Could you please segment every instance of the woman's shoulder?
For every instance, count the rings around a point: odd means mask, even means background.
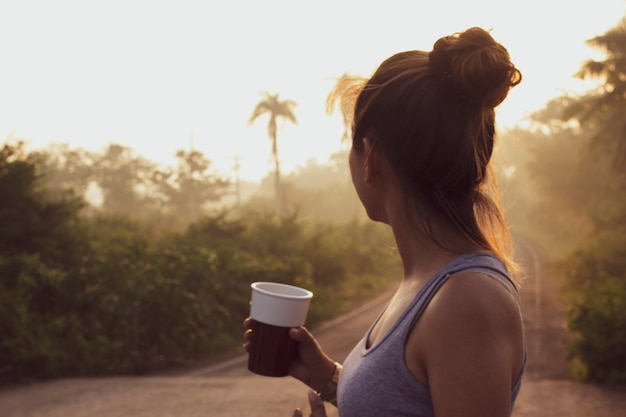
[[[493,339],[493,335],[512,341],[518,342],[521,336],[522,324],[520,305],[516,295],[502,281],[487,273],[472,271],[463,271],[451,275],[445,283],[434,296],[420,319],[422,327],[430,334],[438,335],[432,339],[449,340],[465,335],[474,339],[489,338]]]
[[[451,275],[433,298],[430,304],[438,313],[456,315],[466,315],[457,319],[467,320],[477,316],[494,314],[501,317],[508,312],[504,317],[511,315],[518,316],[519,310],[519,302],[516,294],[511,289],[510,283],[503,277],[499,278],[495,275],[477,271],[462,271]]]
[[[462,351],[467,350],[468,356],[475,355],[477,350],[488,352],[508,351],[515,357],[522,357],[524,343],[523,324],[520,306],[516,296],[499,280],[488,274],[474,271],[454,273],[439,290],[423,313],[419,324],[423,333],[429,335],[428,342],[431,351],[448,351],[452,348],[462,355]]]

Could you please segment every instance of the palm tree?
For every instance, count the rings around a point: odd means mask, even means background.
[[[613,165],[617,173],[624,178],[626,174],[626,18],[622,18],[618,24],[603,35],[592,38],[586,42],[593,47],[604,51],[606,56],[603,61],[589,60],[585,62],[576,76],[582,79],[587,78],[595,78],[605,81],[598,90],[582,96],[567,109],[565,114],[566,118],[573,118],[588,129],[593,131],[592,148],[607,150],[613,155]]]
[[[268,135],[272,143],[272,157],[275,167],[275,202],[277,212],[281,212],[280,174],[279,160],[278,156],[277,139],[277,122],[278,118],[282,118],[295,124],[297,124],[296,118],[292,109],[298,104],[294,101],[288,99],[280,101],[278,93],[273,95],[266,92],[261,92],[262,98],[257,104],[248,122],[248,125],[252,124],[258,117],[266,113],[269,115],[268,130]]]

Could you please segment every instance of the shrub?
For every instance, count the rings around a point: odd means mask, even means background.
[[[572,333],[572,337],[568,344],[569,356],[572,372],[575,378],[586,381],[609,383],[626,383],[626,238],[620,233],[610,233],[597,240],[587,248],[579,251],[567,260],[566,282],[571,301],[567,317],[569,329]]]
[[[587,286],[585,291],[581,291],[570,307],[568,314],[568,322],[569,328],[573,335],[569,345],[569,353],[572,365],[572,372],[575,378],[586,381],[605,383],[626,383],[626,275],[619,280],[605,275],[597,277],[595,284]]]

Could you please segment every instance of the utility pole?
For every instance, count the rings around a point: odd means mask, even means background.
[[[234,157],[234,161],[233,169],[235,172],[235,185],[236,203],[236,207],[239,208],[240,206],[241,200],[240,179],[240,158],[241,157],[238,156]]]

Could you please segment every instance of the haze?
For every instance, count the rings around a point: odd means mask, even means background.
[[[240,158],[242,179],[258,181],[272,169],[265,117],[248,126],[247,122],[262,90],[297,101],[295,112],[299,124],[279,127],[278,142],[282,169],[288,173],[312,158],[325,162],[340,146],[342,127],[339,115],[327,116],[324,110],[324,101],[337,77],[346,72],[368,76],[381,60],[396,52],[409,49],[430,49],[437,38],[474,25],[492,29],[492,35],[506,46],[525,77],[498,112],[500,127],[512,126],[550,99],[568,91],[585,91],[593,86],[573,78],[583,61],[598,55],[585,45],[585,41],[608,30],[625,12],[623,0],[575,2],[561,0],[516,2],[508,1],[449,1],[445,2],[389,1],[294,2],[280,1],[199,2],[106,1],[101,3],[73,1],[25,1],[3,2],[0,6],[0,57],[0,137],[25,139],[30,150],[52,143],[66,142],[75,147],[101,151],[108,143],[119,143],[156,162],[171,163],[177,149],[192,147],[205,153],[220,171],[231,174],[235,158]]]

